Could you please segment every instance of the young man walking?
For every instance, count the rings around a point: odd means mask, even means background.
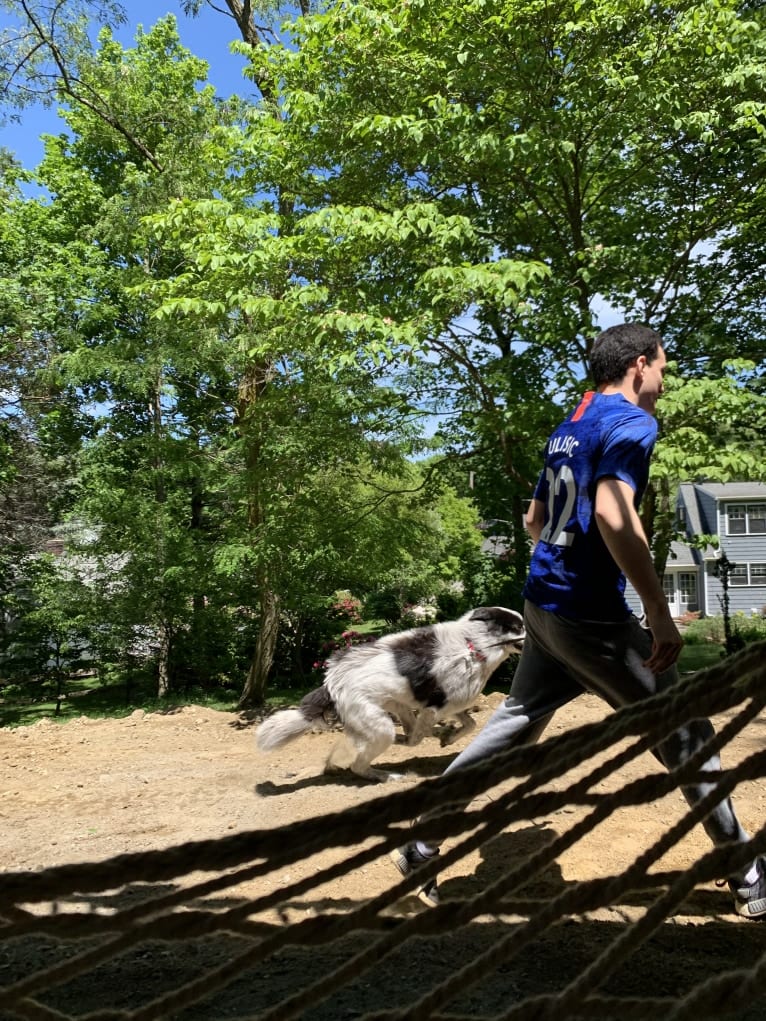
[[[666,360],[659,335],[643,325],[625,324],[605,330],[595,341],[591,355],[591,373],[598,390],[586,393],[573,413],[550,435],[542,469],[525,522],[535,545],[524,593],[525,643],[508,695],[475,739],[454,760],[445,772],[476,764],[515,744],[537,741],[556,710],[585,691],[597,694],[615,709],[639,701],[675,683],[682,640],[670,614],[637,510],[648,480],[650,460],[657,434],[655,405],[662,392]],[[752,918],[766,917],[766,867],[760,858],[729,880],[738,914]],[[687,760],[714,732],[709,720],[692,720],[655,749],[669,770]],[[727,797],[702,823],[714,844],[748,839]],[[418,840],[399,849],[391,856],[402,875],[409,875],[438,854],[438,848]],[[650,631],[643,629],[623,598],[626,576],[642,600]],[[438,904],[438,886],[433,879],[418,892],[424,903]],[[709,792],[709,785],[691,785],[683,790],[691,805]],[[716,755],[705,764],[705,770],[721,769]]]

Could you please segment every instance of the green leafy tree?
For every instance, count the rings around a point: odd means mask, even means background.
[[[287,152],[312,151],[295,169],[295,191],[306,209],[319,204],[347,266],[356,266],[352,253],[364,251],[369,272],[352,274],[362,316],[385,302],[395,321],[394,336],[431,356],[431,387],[451,402],[456,417],[445,433],[457,455],[474,455],[475,474],[505,479],[505,485],[487,493],[487,509],[516,523],[534,475],[530,462],[560,404],[569,403],[582,382],[603,301],[659,328],[683,373],[716,375],[748,316],[736,303],[746,295],[751,308],[760,304],[760,244],[748,260],[738,238],[762,209],[764,36],[758,10],[731,2],[681,2],[660,11],[640,3],[606,0],[548,5],[512,0],[498,5],[413,3],[374,2],[340,6],[296,23],[294,45],[252,60],[260,76],[273,66],[288,116],[282,134]],[[758,332],[743,347],[755,356],[760,344]],[[747,408],[751,379],[737,389]],[[524,543],[519,531],[513,543],[520,554]]]
[[[228,125],[209,88],[196,90],[207,66],[181,49],[172,17],[138,37],[136,48],[126,52],[105,32],[97,52],[80,52],[76,81],[121,121],[121,131],[90,104],[77,103],[63,113],[71,134],[49,139],[38,176],[52,198],[17,202],[14,216],[19,231],[33,227],[29,242],[8,267],[16,293],[14,330],[30,346],[44,347],[45,360],[34,351],[22,376],[72,397],[82,424],[77,439],[87,439],[78,474],[76,512],[95,522],[102,554],[121,553],[129,558],[123,574],[133,576],[133,594],[143,593],[141,623],[159,633],[158,673],[160,694],[170,691],[174,640],[194,623],[204,604],[208,537],[203,527],[205,450],[226,419],[234,392],[213,337],[178,331],[151,319],[151,307],[134,293],[137,282],[172,272],[175,257],[141,229],[142,216],[164,206],[173,194],[207,194],[226,167],[198,163],[196,145],[205,142],[211,146]],[[47,433],[61,444],[64,435],[61,402],[38,422],[37,434]]]
[[[766,477],[763,437],[766,433],[766,399],[750,384],[757,373],[757,366],[743,359],[733,359],[722,364],[723,376],[715,379],[704,376],[683,380],[672,374],[667,378],[666,391],[660,402],[661,435],[652,467],[652,482],[642,512],[655,532],[654,557],[658,572],[663,573],[672,541],[686,537],[676,532],[675,495],[678,482],[714,480],[725,482],[740,480],[763,481]]]
[[[83,656],[88,646],[87,587],[72,563],[63,563],[50,554],[36,556],[27,562],[23,571],[24,587],[17,590],[14,609],[15,614],[6,633],[2,649],[4,680],[19,684],[36,699],[52,695],[56,702],[55,714],[59,715],[62,701],[66,695],[67,682],[72,673],[84,665]]]
[[[58,200],[55,215],[38,209],[43,234],[71,244],[70,273],[63,257],[48,260],[61,276],[40,289],[65,303],[71,341],[51,319],[57,391],[110,404],[109,420],[88,436],[88,505],[151,576],[155,623],[169,635],[184,633],[188,594],[199,612],[208,598],[191,577],[257,610],[253,650],[242,702],[262,699],[283,615],[341,588],[363,550],[385,582],[432,584],[435,571],[420,570],[428,543],[406,504],[412,480],[405,458],[426,450],[417,428],[425,415],[440,415],[440,469],[462,496],[470,479],[482,516],[509,521],[509,556],[504,580],[474,568],[478,589],[517,597],[528,554],[521,521],[547,430],[584,383],[588,353],[603,302],[659,327],[689,389],[672,389],[649,507],[649,531],[669,505],[674,478],[734,470],[729,450],[763,391],[759,352],[762,266],[764,34],[759,11],[726,1],[685,1],[659,11],[631,0],[481,3],[355,3],[314,14],[303,4],[287,43],[256,24],[253,6],[225,3],[249,55],[256,100],[213,111],[210,94],[192,95],[201,69],[179,51],[169,23],[157,27],[127,56],[107,35],[93,52],[74,14],[98,8],[71,2],[59,24],[46,4],[8,4],[26,17],[28,62],[7,65],[13,87],[51,73],[69,104],[74,140],[50,144],[46,173]],[[674,422],[683,425],[683,395],[727,406],[727,419],[700,418],[695,435],[673,446]],[[747,354],[755,369],[722,369],[733,353]],[[194,541],[183,533],[181,493],[186,493]],[[127,522],[110,494],[129,491]],[[742,442],[736,470],[748,470]]]
[[[258,606],[260,617],[245,699],[261,698],[270,665],[280,609],[300,602],[308,587],[331,592],[331,571],[351,573],[348,534],[343,532],[344,500],[334,515],[325,479],[337,462],[360,472],[401,472],[413,412],[398,394],[379,384],[385,365],[354,365],[351,347],[338,348],[346,362],[330,373],[315,361],[316,345],[299,342],[306,313],[303,295],[286,304],[288,319],[270,314],[275,285],[291,271],[288,247],[275,259],[273,216],[284,217],[289,206],[279,198],[279,181],[270,180],[274,202],[251,203],[252,175],[224,178],[243,158],[244,143],[236,130],[214,132],[203,116],[205,93],[184,107],[181,101],[199,75],[199,66],[179,52],[170,22],[139,38],[136,50],[126,54],[105,34],[96,53],[83,52],[76,78],[100,98],[99,109],[75,102],[66,117],[74,136],[50,141],[40,177],[59,200],[45,219],[49,236],[82,238],[75,292],[89,297],[82,314],[72,316],[72,337],[55,337],[61,351],[56,363],[63,378],[107,410],[94,424],[83,454],[79,511],[98,523],[100,553],[126,552],[127,591],[138,594],[144,581],[143,613],[134,597],[128,619],[144,620],[161,633],[160,692],[168,690],[173,637],[186,632],[190,579],[204,577],[199,558],[213,570],[217,583]],[[188,492],[195,528],[206,514],[219,522],[215,548],[191,541],[182,514]],[[271,158],[272,126],[247,141],[247,150]],[[155,209],[169,204],[174,214],[153,230],[144,229]],[[190,170],[188,151],[192,138],[203,183]],[[380,545],[386,568],[401,543]],[[165,298],[163,319],[151,319],[152,304]],[[187,343],[189,313],[193,313],[195,343]],[[121,121],[119,130],[102,114],[105,106]],[[207,299],[202,303],[193,292],[197,278]],[[194,608],[209,604],[206,596],[190,601]],[[210,200],[211,184],[226,199]],[[397,431],[404,446],[391,441]]]

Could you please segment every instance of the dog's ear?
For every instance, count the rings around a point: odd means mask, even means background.
[[[506,632],[515,633],[524,633],[523,616],[517,612],[503,607],[479,607],[474,610],[469,619],[473,621],[484,621],[495,625]]]

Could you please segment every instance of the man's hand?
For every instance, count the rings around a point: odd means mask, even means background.
[[[658,615],[656,621],[649,615],[649,623],[653,639],[653,645],[650,657],[645,662],[645,666],[656,675],[661,674],[675,663],[678,659],[683,646],[683,641],[679,632],[669,613],[665,612]]]

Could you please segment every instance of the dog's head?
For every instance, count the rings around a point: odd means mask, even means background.
[[[500,645],[507,648],[509,652],[520,652],[522,647],[525,634],[523,618],[520,613],[503,607],[479,607],[467,613],[466,618],[469,622],[482,622],[486,629],[488,645]]]

